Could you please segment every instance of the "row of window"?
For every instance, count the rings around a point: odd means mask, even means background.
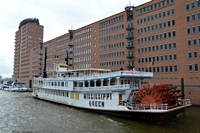
[[[66,46],[70,43],[68,42],[64,42],[66,43],[63,43],[56,45],[56,48],[60,48],[61,47]]]
[[[166,73],[171,72],[169,73],[176,72],[174,73],[178,72],[178,68],[175,64],[175,66],[164,66],[156,67],[142,68],[138,68],[138,71],[140,71],[152,72],[157,73],[164,73],[165,72]]]
[[[79,52],[74,52],[74,56],[77,56],[91,53],[91,49],[85,49],[87,50],[77,51]]]
[[[187,30],[187,34],[192,34],[190,33],[195,34],[196,34],[196,26],[191,27],[193,28],[188,27]],[[198,32],[199,34],[200,32],[200,24],[197,28]],[[191,32],[191,30],[192,30],[192,31]]]
[[[120,60],[118,61],[104,62],[100,63],[101,68],[102,67],[107,66],[113,66],[120,65],[124,65],[124,60]]]
[[[60,38],[56,40],[56,42],[60,42],[68,39],[69,37],[67,35],[66,37]]]
[[[74,43],[86,40],[91,38],[91,35],[87,35],[82,37],[81,37],[74,40]]]
[[[90,61],[91,60],[91,56],[85,56],[87,57],[75,58],[74,59],[74,63],[79,62]]]
[[[186,22],[190,22],[191,20],[192,22],[196,21],[196,19],[200,20],[200,13],[198,13],[196,16],[195,14],[192,14],[191,17],[190,16],[186,16]],[[190,19],[191,18],[191,19]]]
[[[104,43],[112,40],[121,39],[119,38],[124,38],[124,33],[120,33],[122,34],[117,34],[112,36],[108,36],[103,38],[100,38],[100,43]]]
[[[152,21],[157,19],[166,17],[167,16],[174,15],[175,14],[175,10],[173,9],[169,10],[166,11],[162,12],[161,12],[157,14],[152,15],[147,17],[141,18],[137,20],[137,24],[140,24]]]
[[[197,72],[198,72],[198,64],[192,64],[194,65],[190,64],[189,65],[189,72],[194,72],[192,71]]]
[[[177,60],[177,56],[175,53],[174,55],[170,54],[171,55],[163,55],[165,56],[161,55],[154,57],[139,58],[138,59],[138,64],[143,63],[148,63],[154,61],[158,62],[169,61],[174,61],[172,60],[176,61]]]
[[[186,11],[191,10],[189,9],[194,9],[196,7],[200,7],[200,0],[197,0],[197,2],[193,2],[190,4],[186,4]]]
[[[159,51],[165,50],[169,50],[167,49],[171,50],[172,48],[175,49],[176,49],[176,43],[174,42],[175,43],[163,44],[162,44],[154,46],[150,46],[143,48],[138,48],[138,54],[142,53],[151,52],[158,51],[161,50]]]
[[[164,33],[162,35],[162,32],[159,36],[158,34],[154,36],[155,35],[142,38],[139,38],[138,40],[138,44],[152,41],[160,40],[169,38],[174,37],[176,36],[176,32],[174,31],[166,33]]]
[[[102,46],[100,46],[100,51],[110,50],[111,49],[115,48],[124,47],[124,42],[119,42],[121,43],[110,44]]]
[[[100,35],[104,35],[110,33],[110,32],[114,32],[118,30],[124,29],[124,25],[122,25],[124,24],[120,25],[110,28],[105,29],[100,31]]]
[[[90,27],[85,29],[74,33],[74,36],[83,35],[81,34],[87,33],[91,31],[91,28]]]
[[[100,59],[108,58],[120,56],[124,56],[124,51],[120,51],[120,52],[109,53],[100,55]]]
[[[102,28],[110,25],[118,22],[122,20],[124,20],[124,16],[122,15],[114,18],[101,23],[100,22],[100,26],[99,24],[100,28]]]
[[[160,29],[172,26],[175,26],[175,20],[173,20],[171,21],[165,22],[157,24],[155,24],[151,26],[146,27],[138,29],[137,30],[138,35],[139,34],[148,32]]]
[[[198,52],[195,51],[193,54],[195,60],[196,59],[198,58]],[[188,55],[188,59],[192,59],[192,52],[189,52]]]
[[[88,42],[74,46],[74,49],[77,49],[86,47],[91,46],[91,42]]]
[[[91,68],[91,64],[87,63],[88,64],[75,65],[74,64],[74,69],[78,69]]]
[[[136,11],[136,15],[140,15],[144,13],[146,13],[153,10],[159,9],[159,8],[167,6],[171,4],[174,4],[174,0],[162,0],[162,1],[149,6],[143,8]]]
[[[193,43],[193,46],[197,46],[197,40],[198,40],[198,45],[200,45],[200,37],[199,39],[195,39],[191,40],[188,40],[188,47],[191,47]]]

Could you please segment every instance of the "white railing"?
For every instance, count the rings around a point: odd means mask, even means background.
[[[75,80],[75,79],[78,80],[88,79],[103,78],[107,78],[111,77],[124,76],[139,77],[151,77],[149,78],[153,77],[153,73],[152,72],[148,72],[132,71],[115,71],[117,72],[101,73],[103,74],[97,73],[87,74],[79,73],[79,76],[76,76],[72,75],[69,77],[70,76],[62,77],[56,77],[57,80],[58,79],[63,80],[67,79],[70,80],[68,79]],[[51,77],[49,78],[44,79],[46,80],[50,80],[55,79],[55,77]],[[40,79],[41,77],[37,78],[35,79]]]
[[[128,84],[122,84],[124,85],[120,85],[108,86],[103,86],[89,87],[74,87],[74,90],[113,90],[122,89],[126,89],[130,88],[130,85]]]
[[[182,99],[178,100],[178,105],[188,105],[192,104],[190,99]]]
[[[168,104],[131,104],[127,105],[128,108],[132,110],[168,110]]]

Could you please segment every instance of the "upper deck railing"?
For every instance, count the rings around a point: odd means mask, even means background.
[[[132,77],[141,78],[151,78],[153,77],[153,73],[152,72],[148,72],[134,71],[129,71],[123,70],[125,71],[120,71],[105,73],[95,73],[85,74],[80,72],[77,77],[77,73],[76,75],[72,75],[68,76],[68,75],[64,77],[56,77],[56,79],[63,80],[79,80],[96,79],[108,78],[119,77],[130,77],[134,78]],[[55,80],[55,77],[49,77],[51,78],[46,78],[42,80]],[[37,77],[39,78],[35,78],[35,80],[43,78],[41,77]]]

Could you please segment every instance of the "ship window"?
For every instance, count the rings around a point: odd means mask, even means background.
[[[68,87],[68,82],[65,82],[65,87]]]
[[[58,82],[58,86],[60,86],[60,82]]]
[[[63,87],[64,86],[64,82],[61,82],[61,86]]]
[[[55,86],[57,86],[57,82],[55,82]]]
[[[53,82],[51,82],[51,86],[53,86]]]

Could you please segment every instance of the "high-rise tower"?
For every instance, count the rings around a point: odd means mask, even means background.
[[[39,63],[35,61],[37,59],[37,61],[39,57],[39,52],[38,55],[37,53],[38,57],[34,57],[33,56],[34,53],[33,50],[36,46],[40,46],[40,43],[43,42],[43,25],[42,27],[39,23],[39,19],[35,18],[27,18],[20,22],[19,27],[15,34],[15,47],[14,52],[15,50],[14,57],[14,80],[17,81],[22,82],[26,82],[29,88],[30,87],[31,89],[32,85],[32,78],[37,75],[39,75],[40,70],[38,69],[39,67]]]

